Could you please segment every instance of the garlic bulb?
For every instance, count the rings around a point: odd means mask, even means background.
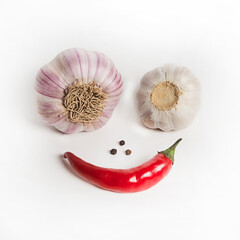
[[[171,64],[167,64],[145,74],[142,79],[140,85],[137,95],[138,106],[141,119],[144,125],[150,128],[163,130],[164,131],[178,130],[187,127],[193,120],[199,108],[200,98],[200,85],[196,77],[192,74],[190,70],[185,67],[176,66]]]
[[[59,130],[65,133],[70,133],[84,131],[90,131],[95,130],[103,126],[110,118],[114,109],[118,103],[123,89],[123,84],[121,76],[110,59],[103,54],[98,52],[91,52],[81,49],[69,49],[62,52],[58,55],[49,63],[41,68],[37,75],[35,88],[38,93],[38,110],[45,122],[55,127]]]

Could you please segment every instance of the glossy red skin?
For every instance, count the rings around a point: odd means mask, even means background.
[[[137,167],[132,168],[128,169],[118,169],[104,168],[96,166],[85,161],[79,158],[70,152],[66,152],[63,157],[67,158],[71,166],[77,173],[80,177],[86,181],[103,189],[115,192],[124,193],[130,193],[142,191],[150,188],[159,182],[163,178],[167,175],[170,170],[172,166],[172,161],[166,157],[161,153],[159,153],[150,160]]]

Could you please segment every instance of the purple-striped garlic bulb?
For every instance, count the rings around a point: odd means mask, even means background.
[[[62,132],[66,133],[70,133],[95,130],[101,128],[108,121],[112,114],[114,109],[118,103],[123,89],[123,83],[120,74],[114,65],[112,61],[103,54],[98,52],[92,52],[75,48],[66,50],[57,55],[52,61],[41,68],[37,75],[35,88],[38,93],[38,110],[45,122],[53,126]]]

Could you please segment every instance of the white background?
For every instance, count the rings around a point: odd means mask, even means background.
[[[56,0],[26,1],[0,0],[0,48],[1,116],[0,203],[0,240],[40,240],[111,239],[115,240],[130,239],[198,240],[207,239],[240,239],[239,228],[239,185],[240,181],[239,132],[240,54],[240,0],[208,0],[194,1],[190,0],[146,1],[99,1],[95,0],[81,1],[62,1]],[[49,61],[61,51],[73,47],[101,51],[111,58],[122,75],[125,85],[125,91],[110,121],[101,129],[94,132],[65,135],[44,124],[36,111],[36,94],[34,88],[35,76],[40,67]],[[141,125],[136,110],[135,97],[136,89],[143,74],[164,63],[173,63],[188,67],[199,78],[202,88],[201,108],[191,126],[181,131],[167,133],[150,130]],[[176,161],[169,175],[152,189],[137,194],[118,194],[102,190],[86,183],[71,173],[65,166],[61,156],[65,151],[70,151],[96,165],[118,168],[126,168],[135,166],[149,159],[159,150],[164,150],[180,137],[184,138],[176,151]],[[119,151],[117,156],[110,155],[108,150],[116,146]],[[125,156],[123,152],[126,147],[131,148],[133,152],[131,156]],[[117,144],[120,139],[126,140],[126,146],[121,148]]]

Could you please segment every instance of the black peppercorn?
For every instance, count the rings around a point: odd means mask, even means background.
[[[125,141],[123,140],[122,139],[119,143],[121,147],[122,146],[125,145]]]
[[[113,155],[117,154],[117,149],[112,149],[111,148],[110,153]]]

